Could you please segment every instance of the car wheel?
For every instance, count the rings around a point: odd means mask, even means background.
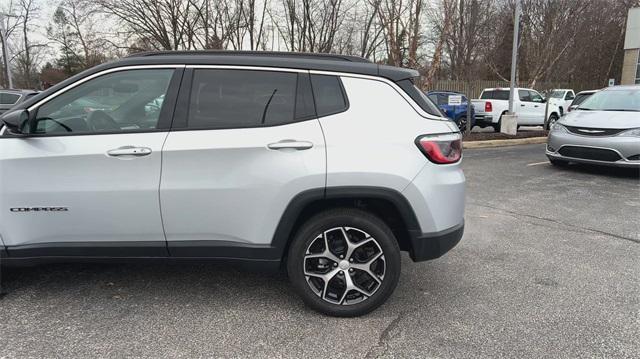
[[[372,311],[384,303],[394,291],[400,276],[401,258],[397,240],[387,225],[377,217],[367,212],[356,209],[336,209],[321,213],[311,218],[298,230],[288,251],[287,270],[290,280],[306,305],[315,310],[331,316],[350,317],[362,315]]]
[[[494,132],[499,133],[501,128],[501,117],[499,121],[497,124],[492,125],[492,126],[494,130]]]
[[[546,130],[550,130],[551,126],[559,119],[558,115],[554,113],[552,113],[549,117],[548,124],[547,122]]]
[[[459,116],[457,123],[459,129],[463,134],[466,130],[467,122],[467,120],[466,116],[461,116],[460,118]]]

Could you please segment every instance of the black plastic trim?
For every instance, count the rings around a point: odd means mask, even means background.
[[[7,251],[10,258],[47,257],[51,256],[56,257],[72,257],[76,256],[85,257],[166,257],[168,254],[165,241],[137,241],[133,242],[62,242],[30,244],[13,246],[7,246]]]
[[[410,256],[414,262],[424,261],[439,258],[457,245],[460,241],[464,232],[464,222],[460,223],[460,224],[445,230],[439,232],[425,233],[418,236],[411,236],[411,241]]]

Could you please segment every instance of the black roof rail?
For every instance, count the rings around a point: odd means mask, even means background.
[[[268,57],[291,58],[300,58],[326,60],[341,61],[364,63],[372,63],[371,61],[365,58],[357,56],[323,53],[290,52],[270,51],[246,51],[224,50],[177,50],[173,51],[154,51],[135,53],[126,57],[138,57],[188,55],[204,55],[227,56],[259,56]]]

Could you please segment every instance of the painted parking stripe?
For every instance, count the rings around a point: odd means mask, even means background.
[[[532,163],[525,165],[528,166],[535,166],[544,164],[548,164],[550,162],[548,161],[544,161],[542,162]]]

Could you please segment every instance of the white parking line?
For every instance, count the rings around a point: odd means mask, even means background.
[[[532,163],[525,165],[528,166],[535,166],[544,164],[548,164],[549,162],[550,161],[545,161],[543,162]]]

